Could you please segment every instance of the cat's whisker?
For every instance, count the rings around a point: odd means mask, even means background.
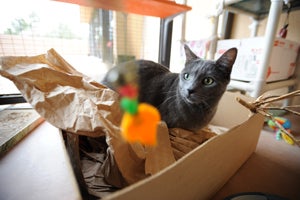
[[[170,100],[175,100],[177,95],[176,96],[176,92],[175,95],[170,96],[163,101],[159,106],[160,108],[160,106],[165,104],[166,103]]]

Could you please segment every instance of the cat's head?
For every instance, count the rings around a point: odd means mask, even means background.
[[[230,76],[232,69],[234,63],[237,55],[237,48],[232,48],[226,51],[220,58],[215,61],[207,60],[202,59],[198,57],[191,51],[187,45],[185,45],[186,62],[184,68],[180,74],[179,89],[180,94],[186,103],[194,104],[198,104],[207,103],[213,101],[218,102],[221,97],[225,91],[228,84],[230,80]]]

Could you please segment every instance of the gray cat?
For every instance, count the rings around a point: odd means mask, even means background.
[[[179,74],[170,72],[169,69],[155,62],[143,60],[134,61],[130,61],[122,64],[118,67],[123,69],[129,66],[138,66],[139,84],[139,102],[145,102],[153,105],[159,110],[162,118],[167,124],[169,128],[177,127],[192,131],[197,131],[207,125],[215,114],[217,107],[219,101],[225,91],[230,79],[231,70],[237,55],[237,48],[232,48],[227,51],[216,61],[204,60],[198,57],[185,45],[186,62],[183,70]],[[114,85],[110,82],[107,74],[101,83],[115,90]]]

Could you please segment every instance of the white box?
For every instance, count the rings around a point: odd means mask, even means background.
[[[236,39],[222,40],[218,41],[216,54],[215,57],[216,59],[229,48],[236,47],[238,48],[238,55],[232,71],[231,78],[235,80],[248,81],[252,81],[256,78],[258,70],[261,65],[264,49],[265,37],[254,37],[256,38]],[[296,61],[300,44],[295,42],[280,38],[275,38],[274,44],[268,68],[267,73],[266,81],[269,82],[288,79],[290,77],[294,74],[296,65]]]

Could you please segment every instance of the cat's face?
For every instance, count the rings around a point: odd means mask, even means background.
[[[236,58],[237,53],[237,49],[233,48],[224,53],[217,61],[212,61],[204,60],[198,57],[185,45],[186,58],[186,62],[185,67],[180,74],[179,88],[179,92],[185,102],[191,104],[202,104],[212,100],[217,100],[217,102],[224,92],[230,80],[230,75],[232,67]]]

